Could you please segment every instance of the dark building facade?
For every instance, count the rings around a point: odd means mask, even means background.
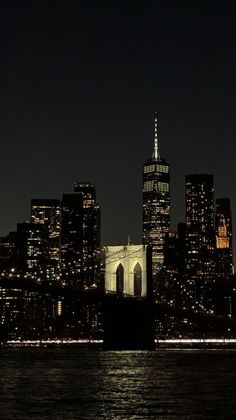
[[[164,262],[158,280],[159,280],[158,287],[158,296],[161,302],[165,301],[168,303],[174,303],[177,305],[183,305],[187,304],[188,300],[186,297],[186,290],[184,281],[184,277],[186,258],[186,225],[187,224],[183,223],[178,224],[178,229],[177,233],[172,231],[168,233],[165,241],[164,252]]]
[[[187,175],[186,178],[186,268],[185,277],[186,289],[190,299],[204,306],[211,307],[211,295],[212,285],[215,279],[215,244],[214,221],[214,191],[213,176],[209,174],[198,174],[196,175]]]
[[[48,233],[48,246],[49,258],[47,270],[47,276],[48,280],[59,280],[60,272],[60,246],[61,224],[61,205],[60,200],[54,199],[31,199],[31,222],[34,224],[43,225],[47,229]]]
[[[10,232],[7,236],[0,238],[0,272],[5,272],[7,273],[13,271],[17,271],[18,267],[17,256],[16,242],[17,240],[17,233],[15,232]]]
[[[162,303],[164,301],[168,303],[179,302],[177,294],[179,294],[179,247],[178,234],[170,231],[167,235],[164,246],[164,259],[163,266],[160,272],[159,278],[158,289],[158,295]]]
[[[215,311],[224,316],[230,317],[235,316],[235,281],[233,261],[232,219],[230,203],[230,198],[216,198],[215,219],[216,251],[216,280],[214,297],[215,305]]]
[[[154,125],[154,148],[152,158],[147,160],[147,161],[143,166],[143,243],[153,246],[152,247],[153,272],[154,276],[158,273],[163,264],[164,258],[164,246],[166,235],[168,234],[170,227],[170,176],[169,165],[164,159],[160,157],[157,127],[157,114],[155,114]]]
[[[98,279],[99,268],[100,242],[100,208],[96,201],[96,190],[94,184],[90,182],[76,182],[74,188],[74,192],[63,194],[62,201],[61,236],[61,267],[62,281],[68,284],[79,287],[84,288],[96,287]]]
[[[46,226],[37,224],[30,223],[24,222],[26,223],[17,223],[17,239],[16,244],[18,265],[21,272],[27,274],[32,278],[36,278],[41,281],[44,281],[46,278],[46,272],[48,264],[49,259],[48,236],[48,231]]]

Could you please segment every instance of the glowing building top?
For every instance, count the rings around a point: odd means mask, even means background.
[[[157,113],[155,113],[154,120],[154,148],[152,157],[145,162],[143,166],[143,244],[152,245],[153,274],[158,272],[162,265],[164,260],[164,245],[165,239],[170,227],[170,180],[169,165],[164,159],[160,157],[158,135],[158,124]]]
[[[152,159],[156,161],[159,160],[160,160],[159,143],[158,136],[158,125],[157,112],[155,112],[154,121],[154,147],[153,152]]]

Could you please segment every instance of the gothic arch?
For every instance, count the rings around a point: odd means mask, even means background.
[[[116,291],[118,295],[123,295],[124,291],[124,269],[122,264],[120,263],[117,268],[116,271]]]
[[[137,262],[134,268],[134,295],[137,296],[141,296],[142,294],[142,269],[139,263]]]

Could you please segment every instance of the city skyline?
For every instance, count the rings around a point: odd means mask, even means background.
[[[163,166],[163,171],[162,177],[164,176],[163,181],[168,183],[168,190],[165,190],[165,194],[166,192],[168,197],[167,215],[171,222],[173,218],[173,207],[168,204],[172,202],[172,198],[170,193],[171,189],[171,180],[170,175],[171,171],[170,166],[162,156],[160,153],[159,140],[159,127],[158,123],[159,121],[157,112],[155,112],[152,124],[153,131],[152,136],[153,148],[152,155],[150,152],[150,156],[143,165],[143,188],[142,192],[143,196],[143,201],[145,196],[149,190],[145,186],[148,182],[148,180],[150,184],[149,178],[147,178],[153,174],[146,174],[146,172],[150,172],[149,170],[149,166],[156,162]],[[61,192],[60,197],[48,197],[46,192],[39,198],[34,197],[30,199],[31,205],[28,209],[30,213],[28,220],[25,219],[20,222],[15,223],[15,226],[26,223],[42,223],[42,221],[32,218],[32,205],[36,205],[41,202],[44,203],[43,206],[47,203],[54,202],[59,206],[63,206],[63,197],[72,194],[68,188],[67,192]],[[180,224],[187,221],[185,212],[182,220],[175,220],[175,226],[173,226],[173,223],[169,225],[169,220],[166,226],[166,232],[170,231],[173,232],[173,231],[177,232],[178,228],[178,224]],[[196,173],[191,172],[185,175],[185,182],[187,177],[202,177],[206,176],[213,179],[215,174],[208,174]],[[217,201],[222,200],[229,200],[231,203],[232,197],[227,197],[223,194],[223,198],[216,195],[215,193],[213,202],[214,208],[214,213],[216,212],[215,205],[217,208]],[[78,181],[74,181],[74,185],[78,184],[91,185],[95,188],[96,183],[97,182],[93,180],[81,181],[76,180]],[[147,234],[143,233],[143,243],[151,243],[148,237],[153,234],[149,228],[150,232]],[[125,242],[134,242],[128,233]],[[9,234],[14,233],[14,227],[5,235],[0,235],[3,237]],[[232,236],[231,241],[232,242],[231,247],[234,253],[234,239]],[[141,219],[139,229],[144,229],[145,224],[143,224]],[[109,244],[119,244],[114,238]],[[155,184],[159,176],[159,174],[153,181],[157,189],[157,184]],[[100,246],[108,245],[104,241]],[[99,207],[100,206],[102,211],[102,206],[99,199]],[[234,217],[232,217],[231,223],[234,222]],[[167,171],[169,176],[164,175]],[[145,207],[144,200],[143,202],[143,208]],[[42,219],[43,215],[39,213],[39,214]],[[101,228],[101,238],[103,232]],[[214,193],[217,191],[214,187]],[[185,206],[185,202],[183,201],[183,206]],[[159,258],[163,259],[160,254]],[[105,225],[106,221],[102,224]],[[140,244],[142,241],[140,239]],[[142,203],[139,204],[142,206]],[[43,211],[45,212],[45,208]]]
[[[67,8],[60,2],[56,5],[47,6],[43,1],[33,5],[23,0],[20,4],[13,2],[3,6],[1,33],[3,42],[0,46],[0,52],[4,58],[0,82],[2,89],[0,104],[2,109],[1,138],[2,145],[0,186],[2,199],[0,226],[1,237],[14,228],[16,223],[30,218],[29,204],[31,197],[59,198],[62,192],[68,190],[75,179],[95,180],[103,215],[102,223],[103,243],[124,243],[129,234],[133,242],[140,242],[142,234],[141,184],[143,163],[150,155],[152,147],[152,120],[154,111],[158,110],[161,151],[171,165],[172,226],[184,220],[184,176],[190,173],[213,173],[215,178],[216,197],[231,197],[233,216],[236,209],[235,185],[234,140],[236,134],[234,113],[235,97],[234,71],[235,67],[234,38],[235,31],[233,10],[209,6],[210,2],[204,2],[204,15],[200,5],[172,5],[154,1],[150,4],[126,5],[122,2],[113,7],[97,5],[91,10],[88,6],[72,0]],[[121,222],[114,226],[114,218]]]
[[[236,412],[235,384],[236,318],[236,205],[236,118],[236,7],[234,2],[143,0],[138,1],[28,0],[3,1],[0,16],[0,110],[0,192],[0,291],[1,419],[90,419],[171,418],[234,419]]]

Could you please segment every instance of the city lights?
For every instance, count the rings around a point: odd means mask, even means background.
[[[152,157],[143,164],[143,245],[131,245],[129,238],[127,245],[100,246],[101,228],[100,206],[97,202],[94,182],[75,181],[73,192],[62,194],[62,199],[31,199],[31,222],[17,223],[17,230],[0,239],[0,270],[2,285],[0,289],[0,324],[2,328],[2,343],[9,345],[56,345],[103,342],[104,347],[114,346],[152,348],[155,340],[157,344],[168,344],[235,343],[221,340],[234,340],[235,329],[234,322],[236,311],[235,278],[233,274],[232,231],[232,219],[229,198],[217,198],[215,203],[213,174],[187,174],[185,181],[186,193],[185,197],[186,215],[185,223],[180,223],[175,231],[170,229],[170,166],[160,155],[159,146],[157,112],[154,118],[154,147]],[[135,322],[141,323],[143,329],[137,330]],[[215,334],[224,338],[212,338]],[[201,335],[209,338],[202,340]]]

